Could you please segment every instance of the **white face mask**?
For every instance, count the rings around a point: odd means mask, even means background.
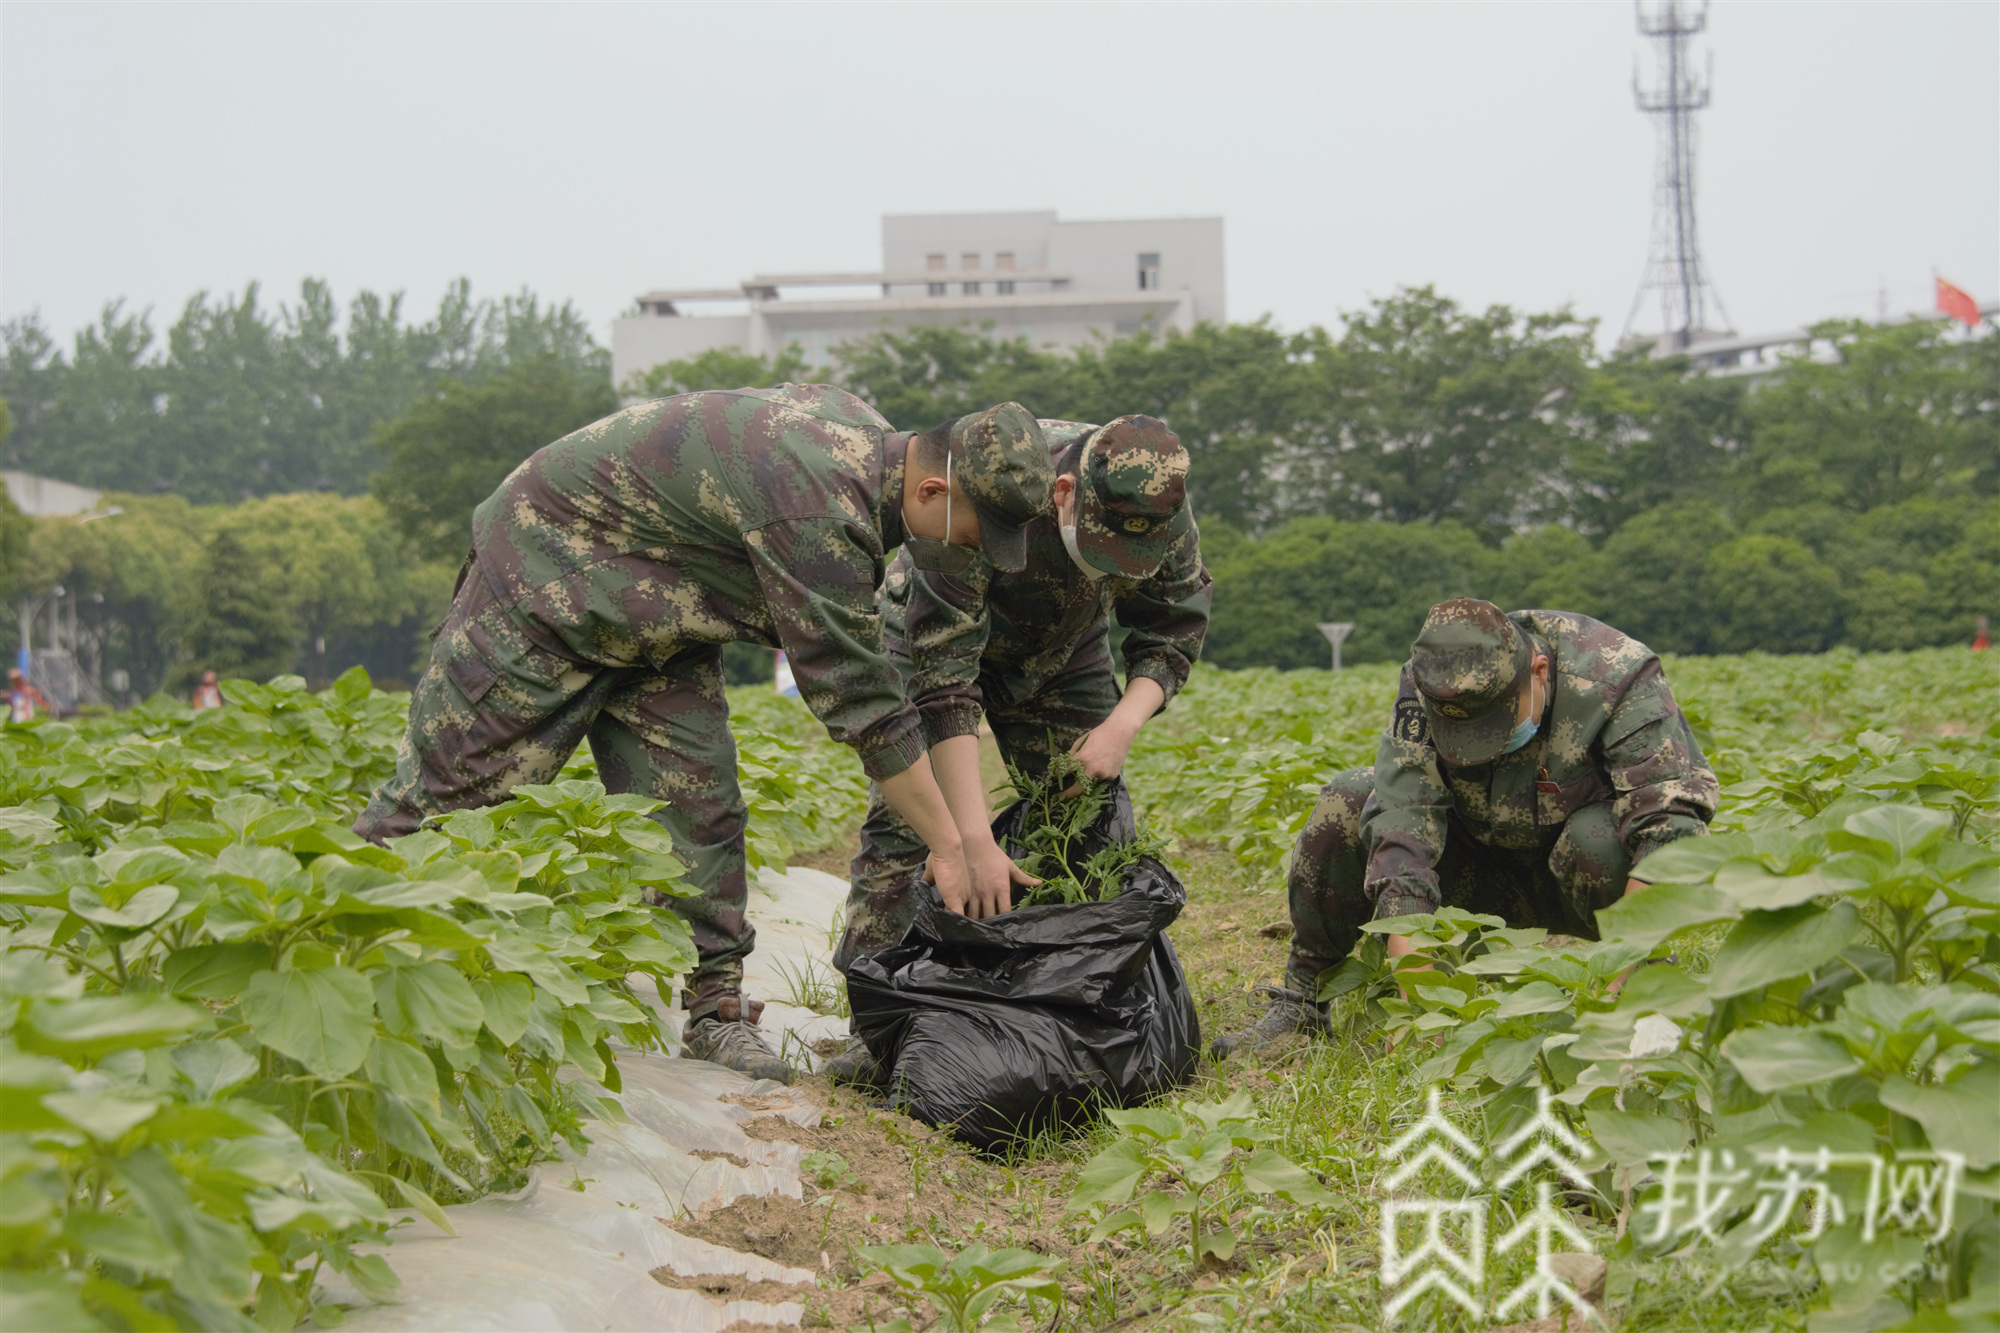
[[[1090,454],[1096,438],[1094,434],[1085,441],[1079,454],[1066,514],[1058,509],[1058,520],[1061,538],[1074,564],[1092,582],[1101,581],[1107,575],[1087,561],[1079,548],[1077,522],[1081,505],[1080,491],[1088,472]]]
[[[1065,547],[1073,562],[1084,575],[1094,582],[1106,577],[1105,573],[1089,563],[1080,551],[1076,519],[1079,501],[1073,490],[1066,515],[1059,512],[1058,517],[1060,534]]]

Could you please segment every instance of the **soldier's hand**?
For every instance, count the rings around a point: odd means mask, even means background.
[[[1130,726],[1124,719],[1115,715],[1098,726],[1080,736],[1069,751],[1079,761],[1083,777],[1093,781],[1105,781],[1120,775],[1137,733],[1137,728]],[[1075,796],[1082,792],[1083,784],[1080,779],[1063,792],[1063,796]]]
[[[949,910],[964,915],[970,894],[970,879],[963,854],[943,855],[932,853],[926,858],[925,877],[936,886],[940,897]]]
[[[943,880],[937,880],[941,898],[952,911],[978,919],[986,919],[1011,910],[1011,887],[1015,884],[1032,887],[1042,882],[1022,870],[989,838],[981,845],[968,845],[965,849],[966,890],[957,902],[946,891]],[[931,859],[934,881],[939,860],[934,854]]]

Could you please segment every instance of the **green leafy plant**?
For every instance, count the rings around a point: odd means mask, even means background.
[[[346,826],[378,758],[352,752],[388,730],[364,678],[349,677],[316,697],[289,681],[226,687],[251,704],[192,715],[164,707],[55,731],[56,724],[0,731],[6,772],[53,772],[48,794],[0,813],[0,1074],[9,1088],[0,1141],[8,1188],[25,1190],[22,1227],[0,1227],[7,1271],[64,1325],[291,1326],[318,1306],[317,1275],[331,1267],[371,1298],[386,1299],[396,1286],[388,1264],[353,1247],[385,1239],[389,1205],[411,1207],[449,1231],[439,1200],[469,1197],[510,1180],[564,1136],[581,1147],[581,1114],[622,1114],[572,1069],[617,1090],[612,1038],[642,1050],[665,1042],[658,1018],[631,989],[642,978],[667,988],[694,958],[685,924],[646,899],[685,891],[683,870],[647,799],[607,796],[595,782],[520,788],[504,806],[456,813],[386,849],[361,842]],[[207,757],[260,736],[269,764]]]
[[[1112,784],[1084,779],[1079,762],[1066,753],[1056,752],[1040,779],[1012,765],[1008,770],[1011,789],[1026,806],[1019,836],[1009,848],[1020,868],[1043,881],[1023,894],[1016,907],[1096,901],[1123,891],[1123,871],[1139,860],[1163,854],[1165,842],[1142,825],[1136,838],[1107,843],[1090,852],[1087,848],[1111,798]]]
[[[1325,1205],[1333,1200],[1315,1178],[1267,1144],[1276,1134],[1262,1126],[1249,1093],[1240,1091],[1222,1102],[1182,1101],[1176,1111],[1160,1107],[1106,1111],[1105,1120],[1127,1131],[1086,1163],[1067,1208],[1100,1212],[1088,1236],[1093,1243],[1128,1229],[1141,1229],[1149,1237],[1161,1236],[1183,1217],[1188,1218],[1190,1255],[1197,1262],[1208,1255],[1229,1259],[1242,1237],[1268,1210],[1241,1211],[1252,1198],[1280,1196],[1302,1206]]]
[[[1022,1327],[1014,1311],[994,1311],[993,1307],[1006,1297],[1034,1297],[1059,1303],[1063,1292],[1056,1278],[1063,1266],[1062,1261],[1021,1249],[991,1250],[976,1242],[955,1256],[931,1245],[891,1245],[860,1247],[854,1252],[858,1260],[878,1270],[888,1272],[901,1290],[924,1298],[937,1312],[943,1327],[956,1333],[971,1333],[982,1329],[997,1333],[1009,1333]],[[905,1320],[879,1326],[884,1333],[911,1328]]]

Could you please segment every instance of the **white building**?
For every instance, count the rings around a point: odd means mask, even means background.
[[[886,328],[964,324],[1041,348],[1068,349],[1089,341],[1226,320],[1222,219],[1217,217],[1078,222],[1059,221],[1053,211],[884,216],[881,270],[871,272],[762,274],[743,280],[738,288],[652,291],[638,297],[639,314],[613,321],[613,383],[666,362],[722,346],[772,356],[795,344],[813,369],[825,368],[839,344]],[[692,314],[688,307],[729,303],[728,313]]]

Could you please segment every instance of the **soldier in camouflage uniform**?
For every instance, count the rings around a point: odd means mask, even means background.
[[[899,432],[856,396],[825,386],[784,385],[771,389],[695,393],[636,405],[539,449],[473,515],[474,546],[414,697],[395,776],[374,794],[355,831],[377,841],[414,832],[428,815],[502,802],[517,785],[551,781],[579,743],[588,740],[606,788],[666,801],[655,818],[671,832],[699,897],[660,900],[688,921],[700,961],[684,987],[688,1045],[695,1054],[757,1075],[789,1079],[790,1071],[753,1029],[761,1004],[741,996],[743,961],[755,942],[747,920],[743,805],[723,688],[721,644],[742,640],[786,650],[805,701],[836,739],[853,746],[889,802],[943,843],[936,875],[948,901],[1005,891],[975,881],[928,763],[922,724],[884,651],[876,594],[891,552],[903,544],[928,564],[953,566],[972,547],[1005,569],[1025,563],[1023,525],[1046,506],[1051,475],[1046,444],[1033,417],[1009,403],[914,436]]]
[[[909,695],[919,709],[942,786],[967,844],[991,837],[976,740],[983,713],[1007,762],[1035,776],[1045,771],[1054,747],[1074,753],[1088,778],[1116,778],[1139,729],[1183,687],[1206,634],[1211,588],[1186,494],[1187,453],[1162,421],[1131,415],[1102,426],[1062,421],[1040,422],[1054,464],[1053,509],[1027,526],[1027,565],[1017,573],[998,572],[982,561],[957,578],[916,571],[899,557],[881,593],[886,649],[904,673]],[[925,859],[925,842],[875,791],[852,868],[846,930],[833,960],[844,971],[853,958],[897,943],[916,915],[915,878]],[[880,1076],[864,1045],[854,1038],[827,1066],[835,1080],[869,1082]],[[1108,633],[1113,611],[1130,633],[1123,643],[1128,688],[1118,690]]]
[[[1607,625],[1582,615],[1550,611],[1503,613],[1491,603],[1463,597],[1433,607],[1402,673],[1400,691],[1374,767],[1342,773],[1326,786],[1298,841],[1288,879],[1293,939],[1284,988],[1270,987],[1271,1005],[1258,1025],[1214,1042],[1216,1054],[1264,1047],[1294,1032],[1325,1033],[1326,1005],[1315,1001],[1318,975],[1350,954],[1365,922],[1453,907],[1501,916],[1510,924],[1596,939],[1595,913],[1641,885],[1630,871],[1645,854],[1679,838],[1703,835],[1717,805],[1718,787],[1650,649]],[[1407,937],[1389,937],[1391,955],[1410,952]]]

